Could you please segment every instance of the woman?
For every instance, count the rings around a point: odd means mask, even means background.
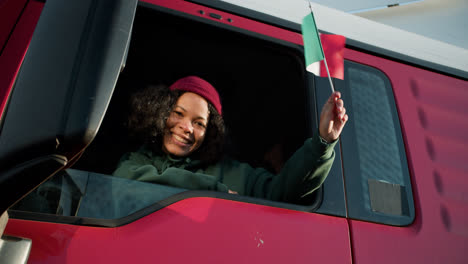
[[[339,92],[333,93],[323,107],[320,119],[319,134],[307,140],[284,165],[280,173],[276,175],[262,168],[253,168],[247,164],[225,158],[221,159],[221,146],[224,139],[224,125],[222,117],[222,108],[219,96],[215,88],[208,82],[196,76],[188,76],[177,81],[168,88],[162,87],[150,87],[135,95],[132,100],[132,112],[128,125],[147,138],[146,144],[138,152],[128,153],[123,157],[114,174],[116,176],[136,180],[165,184],[194,190],[212,190],[294,203],[305,201],[324,181],[332,165],[334,158],[334,146],[348,118]]]

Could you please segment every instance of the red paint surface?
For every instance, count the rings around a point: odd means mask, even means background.
[[[0,57],[0,118],[4,110],[15,79],[27,49],[44,4],[39,2],[31,1],[24,11],[13,33],[10,37]]]
[[[415,222],[408,227],[395,227],[350,220],[354,259],[360,263],[466,263],[468,259],[468,166],[466,162],[468,158],[468,136],[468,109],[466,102],[468,95],[468,82],[373,56],[350,50],[345,50],[345,58],[377,68],[384,72],[391,80],[398,109],[405,142],[412,183],[416,214]]]
[[[214,9],[199,5],[180,0],[143,0],[141,1],[164,7],[179,11],[196,16],[201,17],[221,23],[244,29],[267,36],[301,45],[303,45],[302,34],[293,32],[253,20],[234,15]],[[214,13],[222,16],[221,20],[209,16],[210,13]],[[200,14],[200,10],[204,11],[204,14]],[[232,19],[232,22],[229,22],[228,19]]]
[[[347,224],[346,219],[264,206],[211,198],[192,198],[178,202],[130,224],[116,228],[103,228],[78,226],[11,219],[6,229],[7,234],[32,238],[33,243],[29,263],[351,263],[351,258]]]
[[[8,38],[15,25],[20,14],[27,1],[28,0],[0,0],[0,50],[2,49]]]

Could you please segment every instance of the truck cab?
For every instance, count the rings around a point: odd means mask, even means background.
[[[15,261],[33,263],[133,262],[208,263],[270,262],[389,263],[440,262],[465,263],[468,238],[466,200],[468,183],[465,151],[468,109],[463,102],[468,96],[467,51],[313,4],[320,31],[346,36],[344,80],[333,79],[335,86],[342,94],[350,119],[335,149],[335,162],[325,182],[308,203],[299,205],[211,191],[196,191],[118,178],[111,176],[122,155],[140,148],[142,142],[131,136],[126,125],[129,96],[148,85],[169,84],[185,75],[198,75],[210,81],[219,90],[228,134],[225,153],[240,161],[275,173],[303,142],[317,132],[320,109],[330,93],[327,79],[317,77],[305,70],[303,41],[298,20],[309,12],[307,3],[303,3],[304,10],[290,13],[242,7],[220,1],[146,0],[30,1],[5,1],[0,10],[8,22],[0,30],[2,77],[0,81],[1,116],[0,149],[1,212],[8,211],[9,219],[4,232],[4,241],[16,236],[30,242],[21,259],[6,259],[7,264]],[[322,17],[342,22],[337,26]]]

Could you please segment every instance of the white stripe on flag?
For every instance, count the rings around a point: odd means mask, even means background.
[[[317,61],[307,66],[306,69],[309,73],[310,72],[319,77],[321,77],[320,73],[321,66],[321,62],[323,61]]]

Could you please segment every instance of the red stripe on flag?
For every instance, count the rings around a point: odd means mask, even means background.
[[[325,57],[326,58],[331,77],[340,79],[344,80],[344,58],[343,56],[346,38],[340,35],[320,34],[320,37]],[[327,72],[323,60],[320,64],[320,77],[327,77]]]

